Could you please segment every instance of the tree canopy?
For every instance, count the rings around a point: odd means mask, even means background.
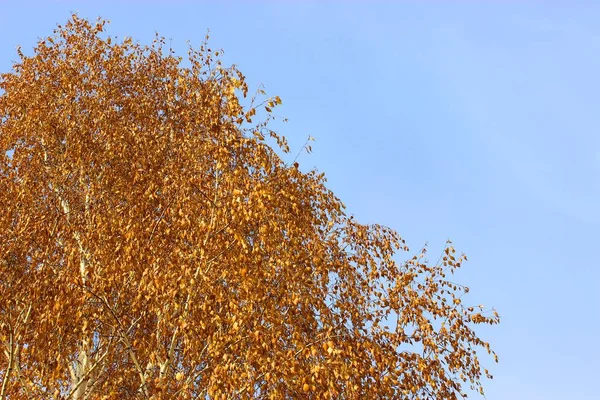
[[[268,127],[280,97],[249,96],[244,75],[234,67],[225,67],[207,42],[182,59],[159,37],[149,46],[104,35],[105,20],[91,22],[75,15],[49,37],[40,40],[31,56],[23,55],[0,79],[0,342],[0,398],[107,399],[234,398],[457,399],[470,387],[480,391],[482,378],[489,373],[479,363],[477,349],[496,355],[474,332],[475,324],[499,322],[496,311],[464,305],[461,298],[469,289],[447,279],[467,259],[448,242],[438,262],[428,262],[424,250],[399,262],[397,253],[409,250],[396,231],[381,225],[362,225],[346,213],[343,203],[327,188],[324,175],[316,171],[305,172],[281,158],[289,150],[285,138]]]

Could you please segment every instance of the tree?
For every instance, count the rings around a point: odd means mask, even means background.
[[[278,97],[246,101],[248,89],[243,75],[234,67],[223,67],[218,53],[205,45],[191,50],[186,64],[158,37],[149,47],[103,35],[105,21],[90,22],[75,15],[49,38],[40,40],[32,56],[22,55],[13,70],[0,78],[0,279],[1,399],[32,398],[76,399],[165,398],[417,398],[458,399],[467,384],[479,390],[484,373],[475,351],[480,347],[494,355],[487,343],[476,336],[472,325],[499,322],[497,313],[462,305],[461,296],[469,290],[445,278],[465,261],[448,242],[438,263],[427,263],[424,251],[403,262],[396,261],[395,253],[409,250],[395,231],[381,225],[364,226],[345,214],[343,203],[325,186],[325,175],[284,163],[278,154],[289,151],[284,138],[268,128],[272,109],[281,102]],[[262,123],[253,123],[256,112],[266,113]]]

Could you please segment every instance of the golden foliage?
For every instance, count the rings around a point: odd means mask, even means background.
[[[286,140],[268,128],[272,109],[282,102],[276,97],[242,107],[248,91],[244,76],[234,67],[225,68],[207,44],[191,50],[186,64],[157,37],[151,47],[104,36],[105,20],[94,23],[74,16],[52,36],[40,41],[31,57],[21,54],[13,72],[0,76],[0,282],[1,398],[81,399],[162,398],[322,398],[373,399],[377,398],[452,399],[460,397],[464,383],[480,390],[482,373],[475,348],[491,349],[473,333],[472,324],[498,323],[498,315],[463,306],[460,298],[467,289],[445,279],[463,262],[449,242],[439,263],[427,264],[423,254],[401,263],[394,261],[395,251],[408,249],[396,232],[385,227],[361,225],[345,215],[343,204],[326,188],[324,174],[301,172],[296,165],[287,166],[268,143],[274,139],[280,149],[288,151]],[[252,126],[252,117],[265,108],[266,121]]]

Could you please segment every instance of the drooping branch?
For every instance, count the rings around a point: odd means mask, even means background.
[[[10,331],[9,337],[8,344],[6,344],[6,348],[5,353],[8,359],[8,364],[7,369],[4,375],[2,385],[0,389],[0,400],[6,400],[6,392],[11,376],[13,369],[14,357],[15,353],[13,337],[13,333]]]

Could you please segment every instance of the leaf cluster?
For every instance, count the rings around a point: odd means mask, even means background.
[[[106,399],[229,398],[358,398],[456,399],[464,393],[464,383],[480,390],[483,373],[475,349],[492,350],[473,330],[474,324],[498,322],[498,315],[462,305],[461,296],[468,290],[446,278],[466,260],[448,243],[440,262],[428,264],[423,253],[403,262],[396,261],[396,252],[409,250],[396,232],[381,225],[361,225],[345,213],[343,204],[326,186],[325,175],[285,164],[268,142],[274,140],[282,151],[289,151],[286,140],[268,127],[279,96],[242,105],[249,92],[244,76],[236,67],[223,67],[218,53],[205,43],[198,49],[190,48],[185,66],[160,36],[149,46],[104,36],[105,20],[92,23],[75,15],[51,37],[40,40],[32,56],[21,55],[12,72],[0,76],[0,291],[0,398]],[[260,123],[253,122],[259,108],[268,116]]]

